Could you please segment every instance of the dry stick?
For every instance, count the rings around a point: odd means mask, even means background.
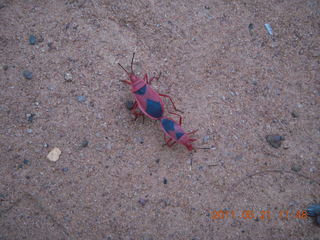
[[[312,181],[320,185],[320,182],[312,178],[296,172],[284,170],[276,169],[272,170],[267,170],[258,172],[251,174],[248,175],[239,180],[238,182],[232,185],[229,191],[228,191],[223,199],[223,201],[226,201],[227,198],[230,193],[231,193],[232,189],[234,189],[240,185],[241,183],[247,179],[257,175],[260,175],[270,173],[286,173],[295,174],[299,176]]]

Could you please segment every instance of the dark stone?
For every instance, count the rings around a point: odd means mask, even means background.
[[[279,148],[281,145],[282,141],[286,140],[285,139],[285,138],[279,135],[268,135],[266,136],[266,140],[272,147],[277,148]]]
[[[35,114],[27,114],[27,118],[28,122],[31,122],[29,123],[33,122],[33,117],[34,119]]]
[[[130,100],[126,102],[126,107],[128,110],[132,110],[134,105],[134,102]]]
[[[139,139],[140,144],[143,144],[144,142],[144,140],[141,136]]]
[[[37,40],[37,42],[41,43],[42,41],[43,43],[44,39],[42,35],[40,35]]]
[[[81,146],[83,148],[87,147],[89,143],[89,141],[85,139],[85,140],[82,141]]]
[[[30,35],[29,38],[29,44],[31,45],[35,45],[37,43],[37,39],[36,36],[32,35]]]
[[[33,78],[33,73],[32,72],[28,70],[24,70],[22,73],[23,77],[29,80]]]
[[[166,178],[163,178],[163,183],[165,184],[169,183],[168,182]]]
[[[47,45],[49,47],[49,51],[53,49],[54,49],[53,42],[48,42]]]
[[[253,30],[254,28],[253,22],[252,24],[251,22],[248,26],[249,31]]]
[[[141,199],[143,198],[139,199],[139,201],[138,201],[141,206],[145,206],[145,204],[149,201],[146,199]]]
[[[66,167],[64,168],[62,168],[63,173],[64,172],[68,172],[70,170]]]
[[[293,111],[291,114],[293,118],[298,118],[299,116],[297,112]]]
[[[156,163],[158,163],[159,165],[160,159],[156,159],[156,161],[155,159]]]
[[[297,172],[301,171],[302,167],[299,165],[292,165],[291,168],[291,170]]]
[[[7,71],[9,67],[7,66],[9,65],[4,65],[3,68],[4,71]]]
[[[23,162],[25,165],[30,165],[30,161],[26,159],[24,159]]]

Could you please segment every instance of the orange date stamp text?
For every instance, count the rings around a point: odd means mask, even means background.
[[[212,220],[221,220],[230,218],[235,219],[251,219],[268,220],[276,218],[283,220],[292,218],[295,219],[307,219],[308,217],[307,212],[303,210],[292,211],[286,210],[273,211],[269,210],[262,211],[244,210],[240,211],[230,210],[214,210],[210,212],[210,216]]]

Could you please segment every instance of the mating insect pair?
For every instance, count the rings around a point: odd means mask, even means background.
[[[154,120],[160,120],[160,124],[161,128],[164,132],[164,136],[165,144],[170,147],[174,145],[177,142],[187,147],[189,151],[193,150],[192,142],[196,141],[196,139],[190,138],[190,135],[196,132],[197,130],[188,133],[181,127],[182,121],[182,116],[176,113],[169,113],[179,117],[179,123],[175,121],[171,118],[164,116],[164,104],[161,98],[162,97],[170,98],[169,99],[172,104],[175,111],[178,111],[173,101],[170,96],[163,94],[157,93],[151,86],[151,81],[159,79],[161,74],[157,77],[148,78],[147,74],[144,75],[143,79],[139,78],[134,73],[133,68],[134,52],[131,63],[131,72],[128,72],[119,62],[119,65],[128,75],[130,81],[126,80],[121,81],[131,86],[131,91],[135,97],[135,101],[131,110],[136,119],[140,116],[146,116]]]

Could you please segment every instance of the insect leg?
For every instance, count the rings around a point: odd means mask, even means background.
[[[167,142],[166,135],[166,134],[164,134],[164,138],[165,146]]]
[[[172,141],[174,142],[170,144],[166,144],[169,146],[167,147],[172,147],[176,142],[177,141]]]
[[[149,84],[149,82],[147,73],[146,73],[143,78],[144,81],[148,84]]]
[[[157,77],[151,77],[153,78],[149,79],[148,84],[152,84],[150,83],[154,80],[159,80],[159,79],[161,76],[161,71]]]
[[[131,63],[131,71],[133,74],[133,62],[135,54],[135,53],[134,51]]]
[[[187,133],[189,135],[193,134],[199,130],[197,129],[191,132]]]
[[[140,116],[144,116],[144,114],[140,112],[133,112],[134,117],[135,115],[134,121]]]
[[[131,85],[131,82],[130,82],[126,80],[119,80],[122,82],[126,84]]]
[[[179,117],[179,124],[181,127],[182,123],[182,116],[176,113],[170,112],[168,113],[171,114],[175,115]]]
[[[160,96],[169,98],[169,99],[171,102],[176,112],[177,111],[184,113],[180,110],[179,110],[176,108],[174,103],[170,96],[165,94],[161,94],[159,93]]]

